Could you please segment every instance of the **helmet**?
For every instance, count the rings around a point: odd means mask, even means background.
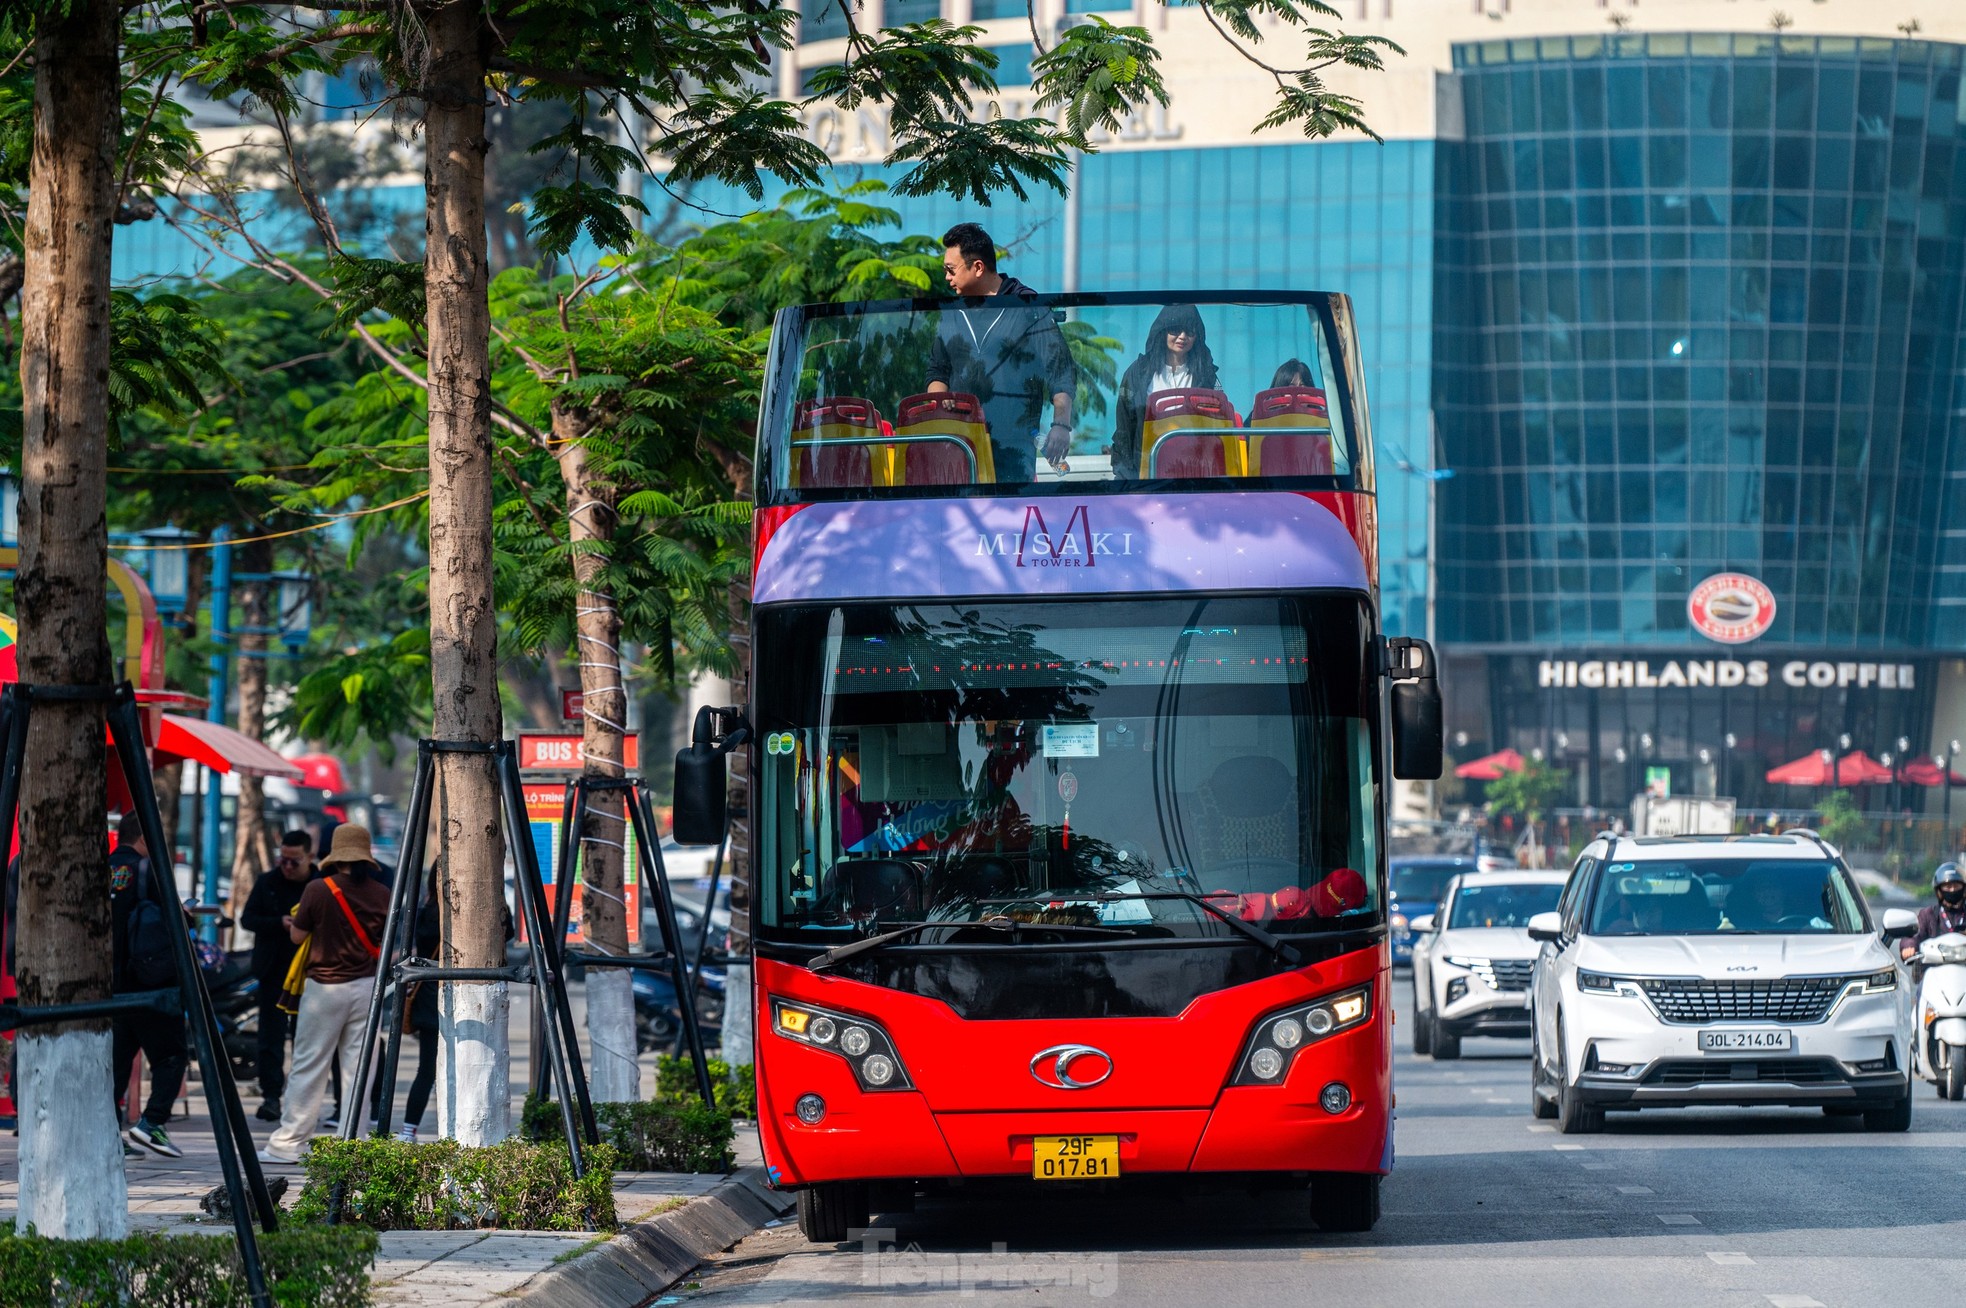
[[[1934,889],[1949,884],[1966,884],[1966,875],[1955,862],[1948,861],[1939,865],[1934,872]]]

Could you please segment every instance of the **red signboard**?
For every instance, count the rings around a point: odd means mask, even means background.
[[[577,771],[584,767],[583,737],[579,734],[522,734],[519,738],[521,769]],[[632,771],[639,767],[638,735],[629,734],[624,741],[626,767]]]
[[[559,865],[565,806],[565,786],[563,782],[525,782],[523,793],[531,834],[550,908],[570,879]],[[639,849],[632,832],[627,833],[623,895],[630,943],[639,942],[641,925]],[[576,944],[585,942],[584,903],[577,893],[569,905],[569,941]]]
[[[584,695],[582,691],[577,690],[561,689],[562,720],[569,724],[574,724],[582,721],[584,713]]]

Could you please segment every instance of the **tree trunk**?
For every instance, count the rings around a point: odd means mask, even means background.
[[[433,733],[438,741],[490,743],[502,738],[493,585],[491,404],[485,213],[485,85],[487,56],[481,6],[459,0],[422,10],[428,44],[420,92],[426,104],[426,261],[430,490],[429,510]],[[476,753],[438,753],[435,800],[444,964],[461,967],[499,967],[505,958],[500,794],[491,757]],[[461,982],[442,985],[438,1102],[444,1134],[472,1146],[494,1144],[511,1134],[507,983]]]
[[[753,852],[750,798],[749,745],[730,754],[728,793],[729,833],[726,867],[730,888],[730,954],[744,956],[750,953],[749,914],[750,867]],[[755,1008],[751,966],[747,963],[732,963],[727,970],[726,1007],[722,1039],[724,1059],[733,1068],[754,1062]],[[751,697],[752,652],[751,639],[751,579],[747,576],[731,583],[728,589],[729,639],[736,666],[730,686],[732,703],[748,709]],[[749,463],[732,460],[733,496],[746,500],[753,494]]]
[[[625,775],[626,696],[619,649],[621,621],[616,601],[600,577],[616,523],[617,489],[598,475],[583,439],[593,424],[585,415],[555,404],[552,425],[566,496],[573,569],[576,580],[577,661],[583,698],[583,771],[589,775],[618,778]],[[584,869],[582,906],[585,936],[591,947],[606,954],[626,954],[630,940],[624,889],[626,819],[621,792],[597,791],[590,796],[588,815],[580,835]],[[590,968],[585,975],[593,1099],[597,1102],[632,1102],[640,1099],[639,1064],[631,976],[626,969]],[[562,893],[571,885],[571,870],[561,871]]]
[[[238,731],[257,741],[264,735],[268,666],[265,655],[270,643],[264,630],[270,626],[269,581],[247,581],[236,584],[244,629],[237,636],[236,682],[238,690]],[[256,775],[240,776],[228,915],[237,920],[258,877],[273,865],[274,837],[263,817],[265,799],[263,779]],[[272,543],[268,541],[252,541],[239,548],[244,573],[262,575],[269,573],[273,565]]]
[[[20,680],[26,684],[104,687],[113,680],[107,636],[106,438],[111,238],[117,179],[119,8],[105,0],[77,0],[67,11],[43,10],[36,37],[32,149],[22,297],[23,483],[19,519],[22,556],[15,589],[20,621]],[[111,989],[106,813],[105,701],[52,700],[35,704],[19,804],[22,850],[17,976],[23,1005],[48,1005],[106,998]],[[111,1095],[111,1041],[107,1022],[97,1021],[26,1028],[18,1044],[19,1174],[18,1229],[63,1238],[121,1237],[127,1229],[127,1189]]]

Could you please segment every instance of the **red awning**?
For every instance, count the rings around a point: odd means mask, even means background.
[[[1936,787],[1946,784],[1949,777],[1951,786],[1966,785],[1966,778],[1955,772],[1943,769],[1933,759],[1919,758],[1902,766],[1900,776],[1904,782],[1925,787]]]
[[[1892,771],[1859,749],[1847,754],[1833,764],[1822,757],[1822,751],[1816,751],[1769,771],[1765,780],[1774,784],[1821,787],[1834,785],[1849,786],[1891,783],[1893,779]]]
[[[299,784],[336,793],[347,790],[340,761],[332,755],[323,753],[310,753],[295,757],[290,761],[303,772]]]
[[[1500,778],[1502,772],[1523,770],[1527,761],[1514,749],[1505,749],[1498,752],[1459,766],[1455,770],[1457,778],[1490,781]]]
[[[302,770],[262,743],[222,724],[167,713],[162,716],[152,755],[157,762],[180,758],[199,763],[222,773],[236,772],[245,775],[278,776],[299,780],[305,775]]]

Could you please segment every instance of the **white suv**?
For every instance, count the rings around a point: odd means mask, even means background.
[[[1887,910],[1879,928],[1838,852],[1811,832],[1775,836],[1639,838],[1604,835],[1585,848],[1566,883],[1557,911],[1532,918],[1527,931],[1541,943],[1532,978],[1531,1105],[1537,1118],[1557,1118],[1564,1133],[1598,1130],[1607,1109],[1702,1105],[1817,1105],[1830,1114],[1861,1115],[1868,1130],[1905,1131],[1910,1124],[1911,993],[1891,943],[1914,932],[1914,914]]]
[[[1463,1036],[1523,1037],[1529,1035],[1529,987],[1538,945],[1527,936],[1527,923],[1534,915],[1554,908],[1566,878],[1562,872],[1510,870],[1459,874],[1451,881],[1436,912],[1415,919],[1412,926],[1418,938],[1412,952],[1415,1016],[1412,1039],[1414,1052],[1443,1060],[1459,1058]]]

